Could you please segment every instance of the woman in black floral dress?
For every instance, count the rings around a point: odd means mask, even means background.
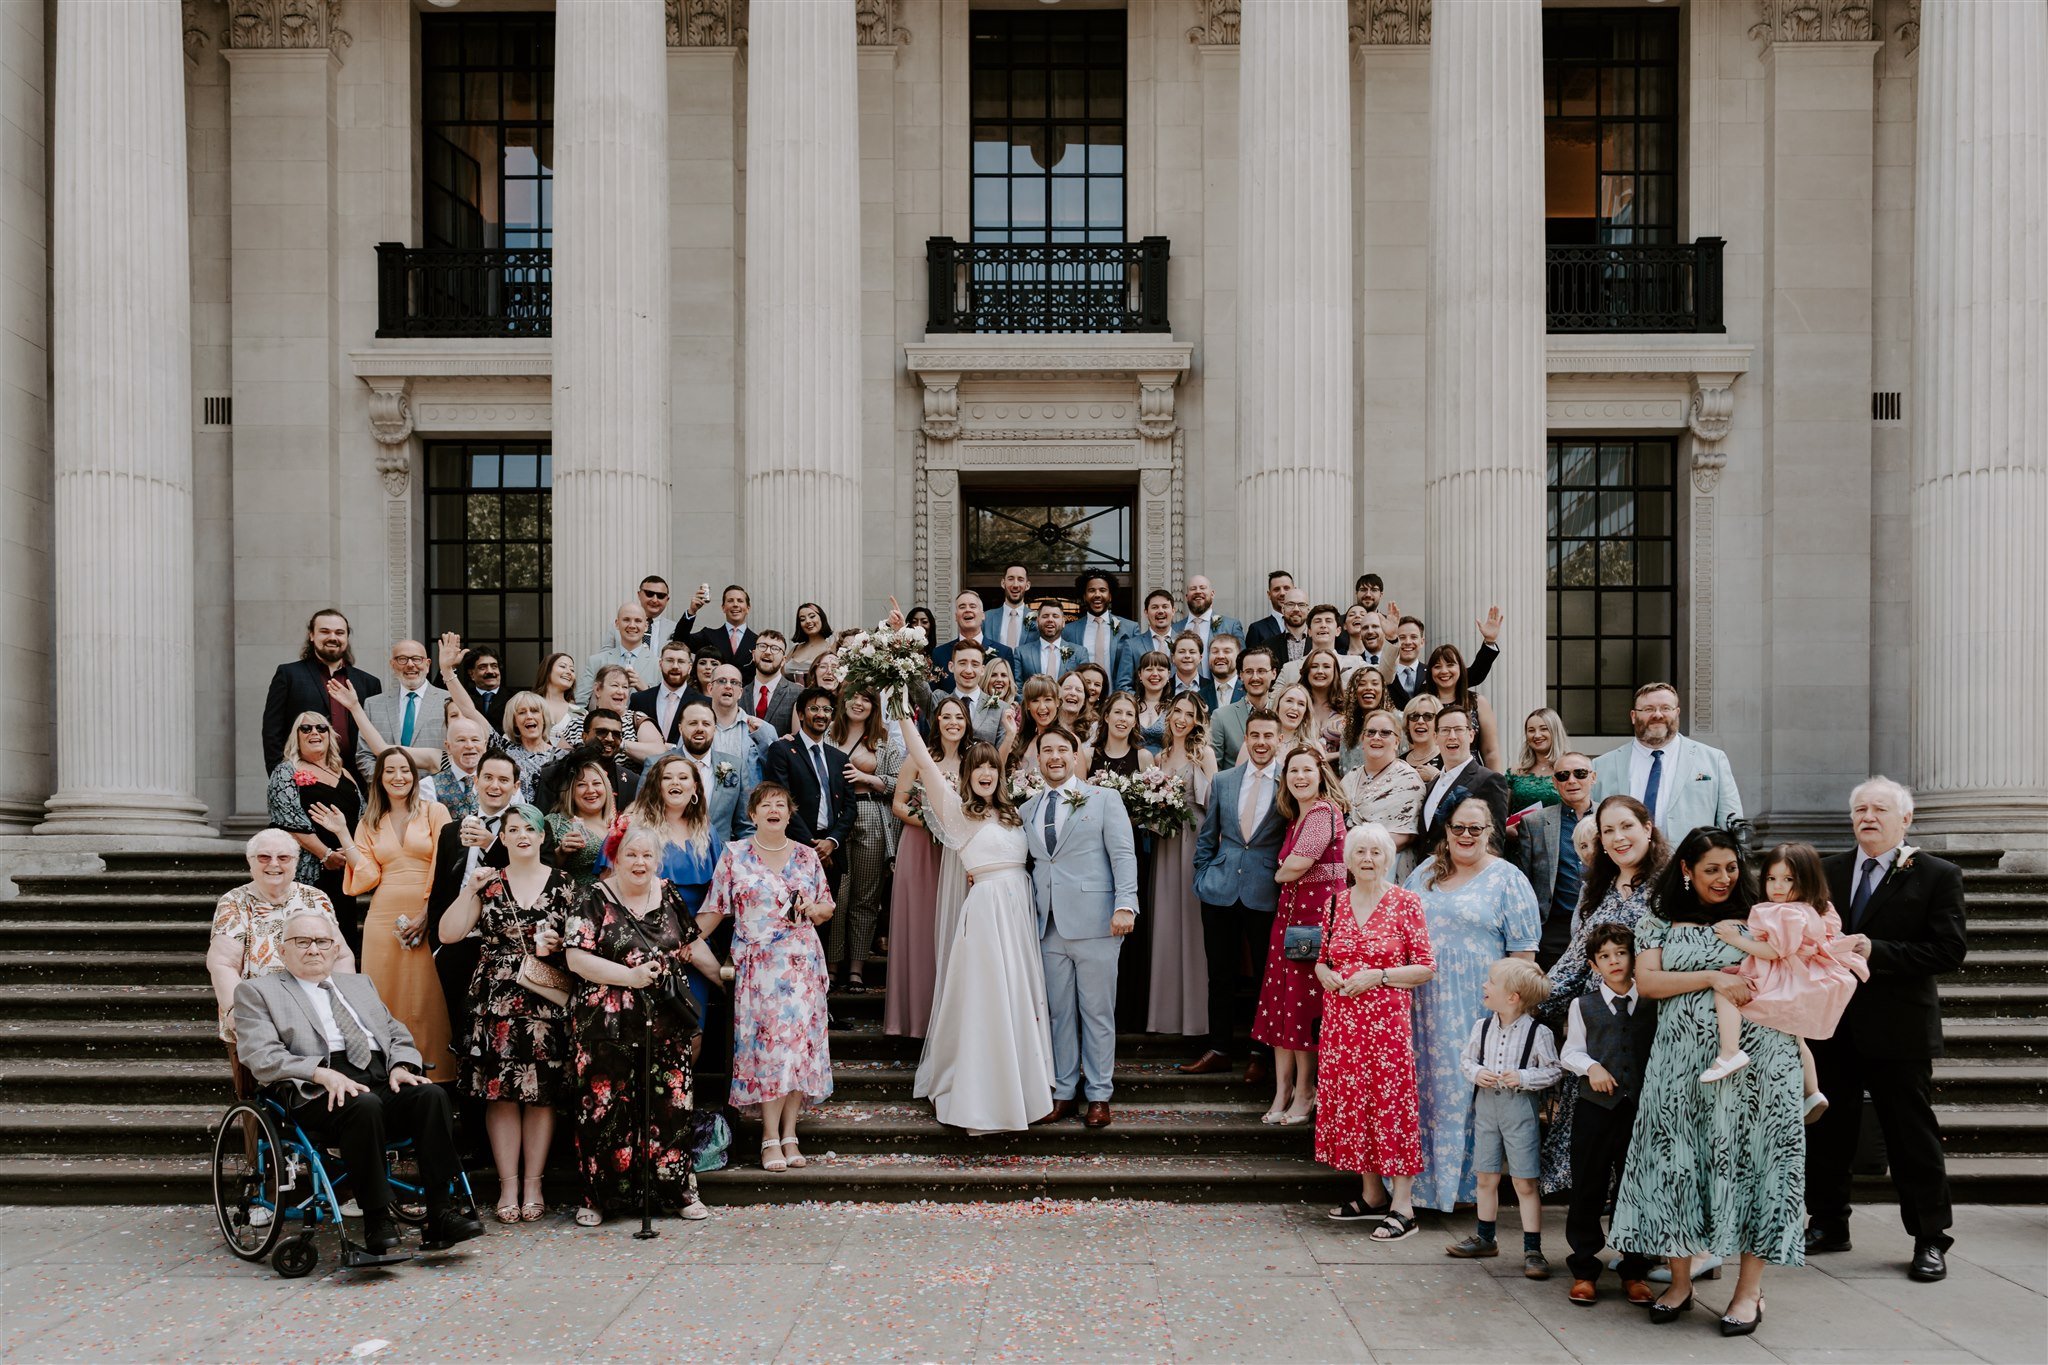
[[[553,1136],[557,1105],[566,1098],[570,1047],[567,1006],[520,983],[522,959],[531,952],[567,986],[561,955],[564,922],[576,909],[581,890],[571,876],[544,863],[545,819],[535,807],[519,804],[506,813],[499,837],[509,859],[504,871],[480,866],[444,917],[439,933],[444,944],[461,940],[474,925],[480,928],[482,950],[470,985],[471,1021],[468,1038],[456,1040],[461,1091],[485,1102],[485,1125],[500,1183],[497,1213],[501,1222],[535,1221],[545,1213],[541,1178]]]
[[[710,1216],[697,1195],[694,1164],[690,1046],[700,1024],[680,982],[685,963],[694,964],[710,981],[719,979],[718,963],[704,943],[679,889],[656,875],[665,841],[655,829],[633,824],[615,850],[612,877],[586,892],[565,933],[569,969],[580,979],[571,1003],[577,1083],[576,1146],[586,1193],[576,1222],[595,1227],[606,1211],[638,1205],[640,1177],[634,1150],[640,1118],[641,1046],[651,1012],[651,1092],[647,1097],[647,1145],[655,1205],[693,1220]],[[672,996],[663,983],[673,974],[679,989]]]

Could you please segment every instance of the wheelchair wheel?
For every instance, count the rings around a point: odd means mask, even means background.
[[[212,1173],[214,1204],[220,1231],[230,1252],[245,1261],[259,1261],[268,1256],[282,1234],[285,1217],[282,1183],[286,1162],[284,1143],[272,1118],[260,1105],[239,1102],[225,1114],[215,1137]]]
[[[300,1278],[309,1275],[317,1265],[318,1253],[310,1232],[285,1243],[277,1248],[272,1263],[278,1275],[284,1278]]]

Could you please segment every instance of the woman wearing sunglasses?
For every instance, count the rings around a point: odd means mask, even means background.
[[[361,815],[363,798],[355,776],[340,751],[328,715],[307,710],[298,714],[286,743],[284,757],[270,775],[268,786],[268,812],[271,825],[288,833],[300,848],[294,879],[324,892],[338,920],[350,952],[360,951],[362,916],[356,901],[343,893],[346,864],[339,850],[340,838],[314,823],[309,812],[318,804],[341,810],[352,829]]]

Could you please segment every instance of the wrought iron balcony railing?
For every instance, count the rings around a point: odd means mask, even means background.
[[[999,243],[963,242],[947,237],[928,238],[928,333],[1164,333],[1170,331],[1167,310],[1169,239],[1154,235],[1132,243]]]
[[[378,243],[379,308],[378,337],[469,337],[548,336],[551,332],[551,251],[544,249],[467,248],[415,248],[391,242]]]
[[[1549,245],[1547,249],[1548,331],[1558,333],[1723,332],[1722,238],[1706,236],[1691,243],[1661,244]]]

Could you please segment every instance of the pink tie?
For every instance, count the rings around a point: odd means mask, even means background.
[[[1240,807],[1240,826],[1241,840],[1249,845],[1253,835],[1258,804],[1259,785],[1264,776],[1257,768],[1249,768],[1246,773]]]

